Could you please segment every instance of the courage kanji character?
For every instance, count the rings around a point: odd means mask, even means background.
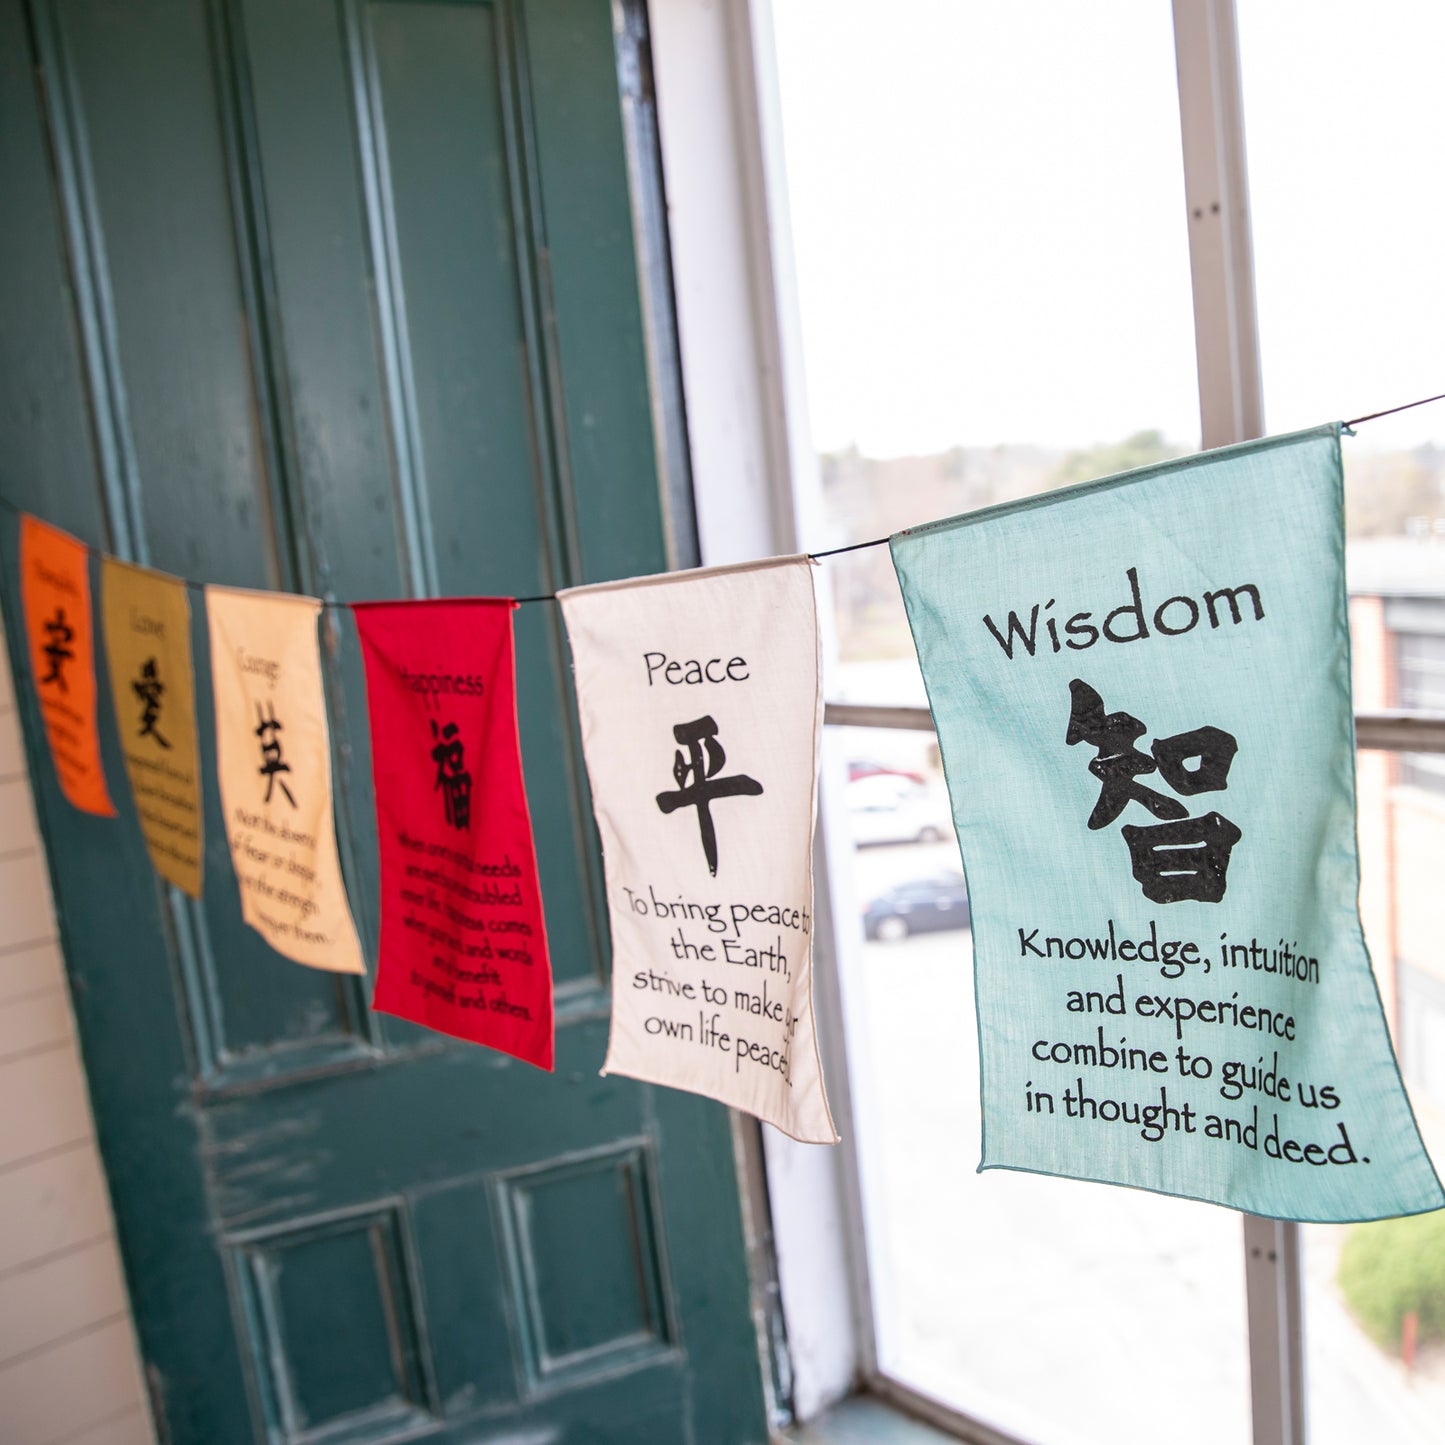
[[[290,765],[282,761],[282,750],[277,736],[283,729],[282,723],[275,717],[273,704],[268,704],[269,716],[263,715],[259,701],[257,705],[258,723],[255,734],[261,740],[262,764],[258,771],[268,781],[264,802],[270,803],[274,786],[278,786],[294,809],[296,802],[285,781],[277,775],[291,772]]]

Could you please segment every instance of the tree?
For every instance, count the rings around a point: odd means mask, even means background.
[[[1182,450],[1165,439],[1162,432],[1155,428],[1136,432],[1119,442],[1101,444],[1069,452],[1049,476],[1047,486],[1053,488],[1079,483],[1172,459],[1182,455]]]

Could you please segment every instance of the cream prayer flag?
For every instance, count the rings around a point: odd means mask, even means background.
[[[610,1042],[603,1070],[703,1094],[762,1118],[802,1142],[836,1143],[817,1050],[811,998],[812,840],[821,705],[816,612],[810,562],[797,557],[572,589],[559,595],[574,658],[583,743],[603,850],[613,947],[613,1006]]]
[[[167,880],[194,898],[200,898],[202,839],[197,736],[190,640],[190,608],[185,584],[172,576],[107,557],[102,563],[102,609],[107,660],[122,751],[143,834],[155,869]]]
[[[360,947],[340,871],[334,826],[330,747],[317,637],[318,601],[311,598],[209,586],[206,593],[217,732],[217,770],[226,830],[241,894],[243,917],[282,955],[309,966],[347,973],[364,973]]]

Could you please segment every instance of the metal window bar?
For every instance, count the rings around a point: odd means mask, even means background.
[[[1429,753],[1445,753],[1445,712],[1398,709],[1359,712],[1354,715],[1357,749]],[[933,731],[932,715],[927,707],[827,702],[823,721],[830,726],[846,726],[925,731]]]

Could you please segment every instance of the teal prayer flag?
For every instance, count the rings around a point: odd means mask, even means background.
[[[1207,453],[902,532],[890,541],[938,733],[972,900],[984,1142],[981,1164],[1132,1185],[1285,1219],[1341,1222],[1420,1212],[1445,1205],[1399,1075],[1359,921],[1353,737],[1339,425]]]

